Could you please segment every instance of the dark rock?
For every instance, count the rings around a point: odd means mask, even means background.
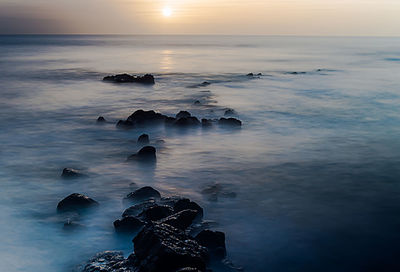
[[[58,211],[70,211],[83,209],[95,206],[99,205],[98,204],[98,202],[84,195],[76,193],[73,193],[62,200],[58,203],[57,208]]]
[[[235,110],[231,109],[227,109],[227,111],[226,109],[224,115],[226,116],[235,115],[236,114]]]
[[[64,168],[62,173],[61,176],[61,177],[66,178],[75,178],[83,177],[87,176],[83,174],[78,170],[70,168]]]
[[[194,210],[184,210],[169,216],[161,220],[159,220],[159,223],[162,223],[167,224],[179,229],[184,230],[188,228],[193,222],[197,216],[198,215],[198,211]]]
[[[132,201],[141,202],[151,199],[160,199],[161,197],[160,193],[156,190],[149,186],[145,186],[127,195],[127,199]]]
[[[146,146],[139,150],[140,151],[136,154],[134,154],[128,157],[128,160],[133,160],[148,161],[152,161],[156,160],[156,148],[152,146]]]
[[[207,230],[202,230],[197,236],[196,234],[195,240],[201,245],[209,249],[210,254],[215,257],[217,258],[221,258],[221,259],[226,257],[225,235],[223,232]]]
[[[253,77],[255,75],[252,73],[248,73],[247,76],[249,77]]]
[[[257,76],[262,76],[263,74],[262,73],[258,73]]]
[[[185,210],[193,210],[197,211],[197,218],[200,219],[203,217],[203,209],[196,203],[186,198],[182,198],[177,201],[176,202],[173,207],[176,213]]]
[[[200,125],[200,121],[195,117],[186,117],[178,119],[175,123],[175,125],[181,127],[196,126]]]
[[[132,83],[151,84],[155,84],[154,76],[150,74],[147,74],[143,76],[134,76],[127,74],[119,74],[117,75],[107,76],[103,78],[103,81],[105,81],[117,83]]]
[[[133,122],[132,122],[128,120],[119,120],[116,125],[118,127],[116,128],[127,129],[132,129],[134,126]]]
[[[205,81],[200,84],[199,85],[199,86],[204,87],[208,86],[212,83]]]
[[[113,223],[116,230],[122,232],[134,232],[140,229],[144,224],[145,223],[141,220],[135,217],[131,216],[127,216],[117,220]]]
[[[187,111],[181,111],[177,114],[176,115],[176,119],[185,118],[191,117],[191,114]]]
[[[151,199],[144,202],[140,203],[139,203],[128,208],[123,212],[122,217],[131,216],[137,216],[140,214],[146,209],[153,206],[157,205],[154,199]]]
[[[98,123],[102,123],[106,122],[106,120],[103,116],[99,116],[101,117],[98,117],[97,121]]]
[[[137,110],[127,118],[127,121],[129,121],[135,124],[140,125],[147,125],[160,124],[164,122],[167,117],[168,116],[163,115],[152,110],[148,111],[141,110]]]
[[[174,272],[182,268],[191,267],[199,269],[201,271],[205,271],[208,254],[207,250],[190,237],[183,232],[167,224],[163,224],[153,223],[145,227],[133,240],[136,259],[135,265],[138,267],[139,271],[153,271]]]
[[[84,272],[137,272],[137,269],[133,265],[129,259],[124,259],[123,252],[113,251],[105,251],[96,255],[85,264],[79,271]]]
[[[228,126],[237,127],[242,125],[242,122],[239,120],[235,118],[220,118],[218,122],[218,124],[224,126]]]
[[[201,123],[203,127],[208,127],[212,126],[212,120],[208,119],[203,119],[202,118]]]
[[[149,135],[145,134],[141,134],[143,135],[140,135],[137,141],[137,143],[142,145],[149,144],[150,140],[149,142]]]
[[[139,213],[139,217],[143,219],[143,220],[147,222],[160,220],[169,216],[174,213],[174,211],[172,207],[165,205],[159,205],[155,204],[147,208],[146,207],[140,215]]]
[[[165,122],[166,125],[173,125],[176,121],[177,119],[173,117],[166,117],[164,122]]]
[[[197,99],[194,103],[194,105],[200,105],[202,103],[198,100]]]

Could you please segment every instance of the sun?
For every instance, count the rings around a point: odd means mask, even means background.
[[[169,7],[165,7],[162,11],[164,17],[170,17],[172,15],[172,11]]]

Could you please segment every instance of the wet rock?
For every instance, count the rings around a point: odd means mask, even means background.
[[[195,210],[197,213],[197,219],[201,219],[203,216],[203,209],[196,203],[186,198],[183,198],[176,201],[173,207],[176,213],[185,210]]]
[[[152,110],[148,111],[141,110],[137,110],[127,118],[127,121],[129,121],[136,125],[151,125],[164,123],[167,116],[163,115]]]
[[[222,259],[226,257],[225,235],[223,232],[207,230],[203,230],[198,234],[196,235],[195,240],[201,245],[205,247],[209,250],[211,256]]]
[[[156,190],[153,188],[149,186],[145,186],[127,195],[126,199],[127,199],[132,201],[141,202],[151,199],[160,199],[161,197],[160,193]]]
[[[86,175],[82,173],[78,170],[71,168],[64,168],[62,173],[61,176],[61,177],[66,178],[74,178],[85,177]]]
[[[249,77],[253,77],[255,75],[252,73],[248,73],[247,76]]]
[[[191,117],[191,114],[187,111],[181,111],[177,114],[176,115],[176,119],[185,118]]]
[[[135,265],[138,267],[139,271],[153,271],[174,272],[182,268],[191,267],[199,269],[201,271],[205,271],[208,257],[207,249],[201,246],[193,239],[178,229],[166,224],[153,223],[147,226],[133,239],[135,256],[136,256]]]
[[[199,85],[199,86],[204,87],[208,86],[212,83],[205,81],[200,84]]]
[[[145,208],[144,208],[143,212],[139,214],[139,217],[143,219],[143,220],[147,222],[160,220],[169,216],[173,214],[174,212],[173,208],[169,206],[165,205],[158,205],[156,204],[149,207]]]
[[[126,74],[120,74],[103,77],[103,81],[105,81],[117,83],[132,83],[151,84],[155,84],[154,76],[150,74],[147,74],[143,76],[135,76],[131,75],[124,73]]]
[[[144,202],[136,204],[128,208],[123,212],[122,217],[131,216],[137,216],[143,212],[146,209],[153,206],[157,205],[154,199],[151,199]]]
[[[99,116],[97,120],[98,123],[105,123],[106,121],[106,120],[103,116]]]
[[[193,222],[197,216],[198,215],[198,211],[194,210],[184,210],[169,216],[157,222],[167,224],[179,229],[184,230],[188,228]]]
[[[225,116],[237,115],[236,114],[235,110],[231,109],[226,109],[224,113]]]
[[[212,120],[210,119],[203,119],[202,118],[201,123],[203,127],[208,127],[212,126]]]
[[[198,100],[197,99],[194,103],[194,105],[200,105],[202,103]]]
[[[98,202],[82,194],[74,193],[61,200],[58,204],[57,207],[58,212],[59,211],[71,211],[83,209],[95,206],[99,205],[98,204]]]
[[[149,144],[150,140],[149,142],[149,135],[145,134],[141,134],[143,135],[140,135],[137,141],[138,144],[142,145]]]
[[[119,120],[116,125],[117,128],[126,129],[132,129],[134,126],[133,122],[132,122],[128,120]]]
[[[152,161],[156,160],[156,148],[152,146],[146,146],[139,150],[140,151],[136,154],[134,154],[128,157],[128,160],[133,160],[148,161]]]
[[[97,254],[84,265],[82,269],[79,269],[80,272],[112,272],[137,272],[137,270],[130,261],[129,259],[124,259],[123,252],[115,251],[105,251]]]
[[[132,216],[126,216],[121,219],[119,219],[113,222],[116,231],[123,232],[134,232],[139,230],[145,223],[141,220],[136,217]]]
[[[220,118],[218,122],[219,125],[225,126],[236,127],[240,127],[242,124],[243,123],[239,120],[235,118]]]
[[[174,125],[177,120],[176,118],[172,117],[166,117],[164,122],[165,122],[166,125]]]
[[[175,125],[181,127],[198,126],[200,125],[200,121],[195,117],[185,117],[178,119],[175,123]]]

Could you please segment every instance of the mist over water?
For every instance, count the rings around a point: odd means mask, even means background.
[[[140,186],[151,185],[165,195],[182,195],[197,201],[205,209],[205,219],[215,221],[214,228],[226,232],[228,258],[248,271],[399,271],[400,265],[397,260],[400,249],[400,125],[400,81],[400,38],[329,38],[224,36],[0,36],[0,271],[69,271],[101,250],[123,250],[127,256],[132,250],[131,237],[122,237],[114,232],[113,223],[127,206],[121,201],[124,196]],[[233,108],[243,123],[242,129],[200,128],[183,130],[155,127],[125,131],[116,129],[115,123],[139,109],[154,110],[172,116],[183,109],[201,118],[218,118],[223,116],[226,108]],[[101,203],[99,208],[80,217],[81,228],[68,232],[62,227],[68,218],[75,220],[74,215],[56,214],[57,201],[74,192],[86,194]],[[146,132],[157,149],[157,162],[153,166],[126,162],[127,157],[137,151],[136,138]],[[103,76],[122,72],[137,74],[153,73],[157,79],[154,86],[106,84],[101,81]],[[62,180],[60,175],[64,167],[80,168],[89,177],[77,180]],[[205,188],[218,183],[224,192],[216,198],[202,193]],[[110,122],[99,126],[95,121],[100,114]],[[259,78],[246,77],[249,72],[264,74]],[[195,87],[205,81],[211,82],[209,86]],[[165,144],[155,144],[162,139]]]

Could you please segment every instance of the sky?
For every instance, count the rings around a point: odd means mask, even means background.
[[[246,0],[141,0],[0,0],[0,34],[176,34],[275,35],[349,36],[400,36],[400,0]]]

